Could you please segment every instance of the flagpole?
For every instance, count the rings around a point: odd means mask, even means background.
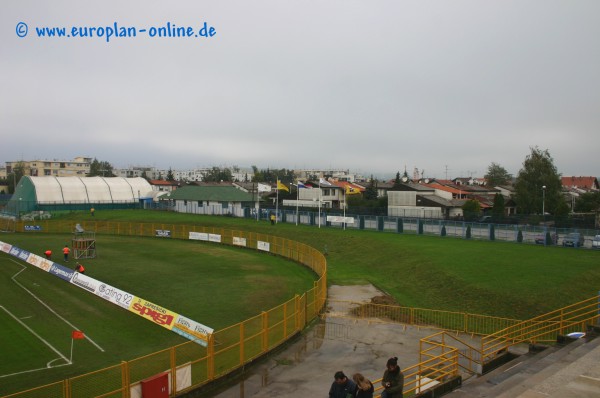
[[[72,336],[71,343],[71,348],[70,359],[70,363],[72,363],[73,353],[74,340]]]
[[[343,228],[345,231],[346,227],[346,219],[345,221],[346,213],[346,197],[347,193],[346,192],[346,188],[344,188],[344,206],[343,215],[344,219],[343,224]]]
[[[319,195],[318,212],[318,217],[319,219],[318,224],[318,228],[322,227],[321,226],[321,188],[321,181],[319,181]]]
[[[297,194],[296,211],[296,225],[298,225],[298,221],[299,217],[298,213],[299,203],[299,185],[297,181]]]
[[[275,220],[275,224],[277,224],[278,220],[278,200],[279,184],[279,180],[277,180],[277,185],[276,192],[277,190],[276,199],[276,207]]]

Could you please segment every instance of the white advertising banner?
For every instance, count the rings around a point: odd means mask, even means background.
[[[220,243],[221,241],[221,235],[217,234],[209,234],[209,241],[211,242]]]
[[[246,247],[246,238],[237,237],[233,237],[233,245],[242,246]]]
[[[207,233],[193,232],[189,232],[189,239],[191,240],[195,240],[208,241],[208,235]]]
[[[329,222],[340,223],[353,224],[355,220],[353,217],[332,216],[327,216],[327,221]]]
[[[95,293],[97,295],[108,301],[109,301],[126,309],[130,307],[132,300],[135,296],[131,294],[109,285],[101,283],[98,287]]]
[[[261,241],[257,241],[257,249],[259,250],[266,251],[270,251],[270,243],[268,242]]]

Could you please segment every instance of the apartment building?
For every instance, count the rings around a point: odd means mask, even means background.
[[[29,160],[9,161],[5,162],[6,168],[6,173],[10,174],[17,165],[22,164],[24,167],[24,175],[31,176],[44,176],[65,177],[72,176],[85,177],[90,171],[90,165],[93,159],[85,157],[77,157],[72,160]]]

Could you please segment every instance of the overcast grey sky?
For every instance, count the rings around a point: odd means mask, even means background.
[[[142,165],[179,169],[213,166],[292,168],[342,168],[368,175],[392,175],[407,168],[410,175],[416,166],[428,177],[482,176],[493,161],[516,175],[532,146],[548,149],[562,175],[599,175],[600,119],[600,1],[596,0],[367,0],[355,0],[69,1],[4,0],[0,5],[1,34],[0,39],[0,162],[24,159],[71,159],[77,156],[97,157],[119,167]],[[73,27],[112,27],[136,28],[136,37],[98,37],[99,29],[92,38],[38,37],[36,27],[65,27],[68,35]],[[189,26],[197,32],[206,23],[217,31],[213,37],[150,38],[152,27]]]

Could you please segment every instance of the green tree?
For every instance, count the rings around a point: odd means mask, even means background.
[[[167,173],[166,180],[167,181],[175,181],[175,178],[173,172],[171,168],[170,167]]]
[[[519,213],[524,214],[541,214],[543,212],[555,213],[561,206],[564,199],[561,194],[562,186],[560,174],[557,171],[552,158],[547,150],[541,150],[536,147],[531,147],[531,152],[524,161],[522,169],[518,173],[515,186],[515,199]]]
[[[203,182],[233,182],[233,176],[232,171],[228,168],[213,167],[205,173],[203,177]]]
[[[399,171],[398,171],[394,180],[394,183],[392,187],[392,190],[397,190],[401,187],[401,183],[402,183]]]
[[[369,184],[365,190],[364,195],[366,200],[376,200],[378,195],[377,194],[377,183],[371,174],[371,176]]]
[[[86,175],[89,177],[95,176],[110,177],[114,177],[113,170],[113,166],[107,161],[99,161],[98,159],[94,158],[90,165],[90,172]]]
[[[494,220],[500,220],[504,217],[505,211],[505,202],[504,197],[501,193],[496,193],[494,197],[494,201],[492,211],[492,213]]]
[[[16,188],[20,180],[25,174],[25,163],[21,161],[15,163],[10,172],[7,176],[8,188],[9,193],[14,193]]]
[[[494,187],[504,185],[506,185],[510,183],[512,179],[512,175],[508,173],[505,168],[493,162],[488,167],[487,173],[483,176],[485,177],[487,186]]]
[[[464,205],[462,207],[465,220],[470,221],[476,220],[480,214],[481,206],[478,200],[472,199],[466,201]]]
[[[575,212],[592,212],[600,210],[600,192],[596,191],[597,192],[588,192],[581,194],[575,203]]]

